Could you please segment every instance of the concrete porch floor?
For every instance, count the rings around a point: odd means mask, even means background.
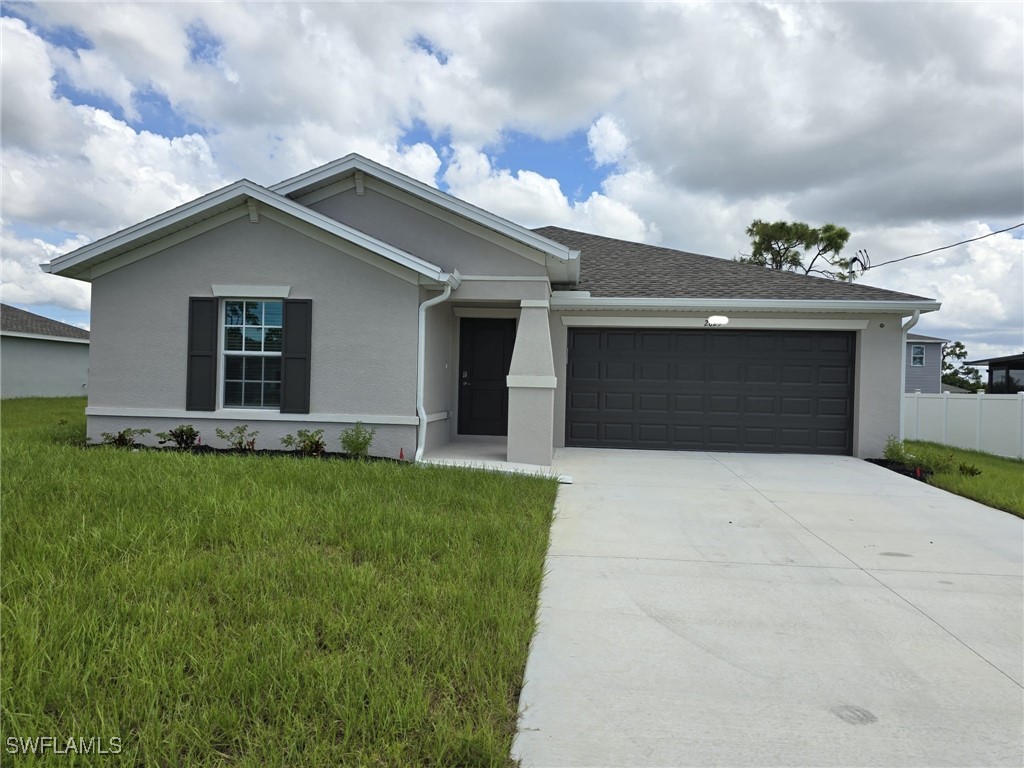
[[[434,450],[425,452],[422,463],[449,466],[458,466],[512,473],[547,476],[556,475],[561,483],[572,483],[571,477],[557,472],[550,467],[512,462],[507,461],[507,438],[503,436],[459,436],[456,440]]]

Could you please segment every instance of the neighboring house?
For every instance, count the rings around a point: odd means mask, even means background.
[[[990,394],[1016,394],[1024,391],[1024,353],[1020,354],[967,362],[967,365],[988,366],[988,382],[986,391]]]
[[[904,391],[909,393],[917,391],[930,394],[942,392],[942,347],[949,340],[909,333],[907,335],[905,366],[906,370]]]
[[[0,395],[4,398],[78,396],[86,394],[89,365],[89,332],[6,304],[0,304]]]
[[[161,430],[188,422],[206,434],[242,423],[259,430],[261,447],[279,447],[279,438],[300,428],[324,428],[336,451],[341,430],[357,420],[377,428],[374,454],[416,456],[467,436],[506,436],[508,460],[547,466],[559,446],[879,455],[900,423],[903,319],[940,308],[934,300],[863,285],[842,283],[551,227],[531,231],[355,154],[269,187],[243,180],[55,259],[43,270],[92,283],[92,351],[87,434],[131,426]],[[708,319],[728,315],[724,328]]]

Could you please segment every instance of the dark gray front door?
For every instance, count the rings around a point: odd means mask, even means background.
[[[514,346],[516,319],[462,318],[460,326],[459,397],[458,432],[465,435],[508,435],[508,393],[506,377],[509,371]]]
[[[692,450],[850,454],[852,450],[855,334],[844,332],[765,331],[578,328],[569,330],[566,424],[567,446]]]

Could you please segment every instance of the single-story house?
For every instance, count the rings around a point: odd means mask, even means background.
[[[7,304],[0,304],[0,394],[3,398],[80,396],[86,394],[89,364],[89,331],[44,317]]]
[[[905,367],[905,392],[916,392],[933,394],[942,392],[942,347],[949,340],[940,338],[907,333]]]
[[[988,367],[988,375],[987,394],[1016,394],[1024,392],[1024,352],[1018,354],[973,361],[964,364]]]
[[[358,420],[378,429],[373,453],[417,457],[464,437],[486,435],[506,439],[508,460],[547,466],[560,446],[881,455],[887,435],[899,432],[905,331],[922,313],[940,308],[932,298],[776,271],[726,260],[552,227],[529,230],[358,155],[349,156],[268,187],[242,180],[52,260],[42,270],[92,283],[92,333],[88,436],[129,426],[161,430],[188,422],[205,434],[243,423],[260,430],[260,447],[279,447],[279,438],[300,428],[323,428],[335,447],[341,430]]]

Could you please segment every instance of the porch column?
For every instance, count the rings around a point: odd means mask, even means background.
[[[507,461],[550,466],[553,457],[554,397],[556,385],[549,324],[549,300],[522,300],[520,315],[507,382],[509,399]]]

